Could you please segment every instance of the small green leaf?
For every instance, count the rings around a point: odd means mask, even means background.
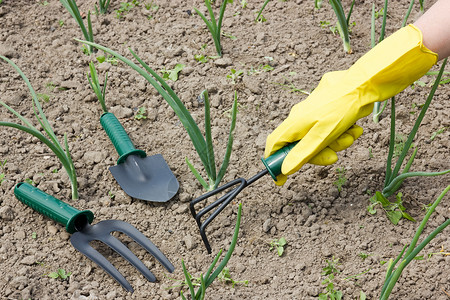
[[[284,250],[283,246],[278,246],[277,249],[278,254],[281,258],[282,254],[283,256]]]
[[[54,278],[55,279],[59,277],[59,274],[56,272],[52,272],[48,274],[48,277]]]
[[[402,216],[402,212],[398,211],[386,211],[386,213],[390,221],[395,225],[397,225]]]

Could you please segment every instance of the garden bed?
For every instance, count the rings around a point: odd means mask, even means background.
[[[185,163],[186,156],[199,168],[200,162],[186,131],[173,111],[152,86],[125,64],[98,63],[94,57],[104,54],[85,55],[75,38],[83,38],[80,29],[59,1],[4,0],[0,5],[0,54],[9,58],[21,68],[43,100],[43,109],[60,141],[66,132],[78,177],[80,199],[72,202],[69,179],[58,160],[46,146],[30,135],[15,129],[0,126],[0,162],[6,162],[0,172],[6,175],[0,186],[0,299],[178,299],[180,288],[171,288],[184,278],[181,266],[181,259],[195,278],[206,271],[219,249],[227,249],[232,237],[239,201],[243,204],[242,222],[236,249],[228,265],[232,280],[249,282],[233,286],[216,280],[207,290],[207,299],[314,299],[325,290],[322,272],[328,261],[339,259],[333,285],[348,299],[357,299],[362,290],[369,300],[379,297],[389,259],[396,257],[413,236],[418,224],[404,219],[394,226],[380,208],[375,216],[368,213],[369,197],[383,186],[389,139],[389,105],[378,124],[369,117],[358,121],[366,132],[353,146],[339,154],[339,162],[329,167],[307,166],[290,177],[284,187],[277,187],[267,175],[247,188],[206,229],[214,252],[209,256],[201,240],[198,228],[189,211],[189,202],[205,192]],[[308,96],[297,90],[312,91],[325,72],[347,68],[370,48],[370,20],[373,2],[357,0],[352,15],[351,54],[344,53],[340,36],[333,34],[326,23],[335,24],[335,16],[328,2],[318,11],[313,2],[304,0],[270,1],[263,12],[266,22],[257,23],[253,21],[264,0],[250,1],[245,9],[238,0],[227,6],[222,31],[233,38],[222,37],[223,58],[210,58],[205,62],[196,61],[195,55],[216,56],[211,36],[200,17],[192,13],[195,6],[205,13],[204,1],[156,0],[157,9],[147,9],[142,2],[117,18],[120,2],[112,0],[108,15],[92,15],[95,42],[114,50],[131,59],[130,47],[154,70],[173,69],[177,63],[185,65],[176,82],[168,81],[202,129],[204,108],[197,95],[208,88],[211,102],[212,135],[217,157],[223,158],[230,124],[229,113],[236,90],[239,103],[233,150],[224,183],[239,177],[248,178],[264,168],[261,162],[267,135],[287,116],[292,106]],[[81,209],[93,210],[96,220],[118,219],[131,223],[153,241],[175,265],[176,271],[171,275],[150,255],[130,241],[126,243],[157,277],[158,283],[149,283],[138,271],[109,249],[101,249],[136,289],[133,294],[126,293],[111,277],[73,248],[64,227],[27,208],[14,197],[14,184],[30,180],[42,190]],[[148,155],[162,154],[180,183],[179,195],[167,203],[152,203],[130,198],[121,189],[107,168],[116,164],[118,155],[98,121],[103,111],[86,79],[90,61],[94,61],[101,78],[108,72],[107,106],[119,119],[138,149],[146,151]],[[414,261],[407,267],[393,292],[392,299],[450,299],[450,257],[438,252],[450,252],[448,228],[422,251],[423,259]],[[410,171],[441,171],[449,168],[450,86],[445,84],[439,87],[414,142],[419,151]],[[408,213],[419,222],[425,214],[424,206],[434,201],[449,183],[449,175],[407,179],[400,190]],[[34,122],[32,100],[24,83],[12,67],[2,61],[0,65],[0,99]],[[426,85],[409,87],[397,97],[397,131],[405,135],[409,133],[431,88],[435,76],[425,76],[422,80]],[[388,35],[400,27],[409,1],[396,1],[389,6],[387,22]],[[448,195],[432,216],[424,232],[429,233],[450,216]],[[288,242],[280,258],[274,250],[269,250],[271,241],[284,237]],[[54,279],[46,275],[60,268],[72,273],[67,280]],[[94,11],[95,0],[79,1],[80,12]],[[19,121],[2,107],[0,121]],[[233,82],[228,77],[232,69],[245,71]],[[134,117],[142,106],[146,108],[146,118],[139,120]],[[420,6],[416,3],[410,20],[418,16]],[[347,179],[338,192],[339,177]],[[377,1],[375,10],[380,11],[384,2]],[[348,10],[351,1],[343,1],[344,9]],[[379,29],[382,23],[379,17],[375,23]]]

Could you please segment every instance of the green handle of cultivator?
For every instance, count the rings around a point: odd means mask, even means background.
[[[54,197],[27,183],[17,183],[14,189],[14,194],[18,200],[40,213],[65,226],[67,232],[72,233],[78,231],[79,227],[84,224],[86,220],[90,223],[93,221],[94,217],[93,213],[88,210],[81,211]]]
[[[100,122],[119,155],[119,160],[118,158],[117,164],[124,162],[126,158],[130,155],[137,155],[143,158],[146,157],[146,153],[143,151],[135,148],[131,140],[123,127],[120,123],[118,119],[112,113],[106,112],[100,117]]]
[[[294,142],[280,149],[276,152],[270,156],[266,158],[261,158],[262,161],[267,170],[273,179],[273,180],[277,181],[277,176],[282,173],[281,170],[282,164],[285,158],[290,151],[298,142]]]

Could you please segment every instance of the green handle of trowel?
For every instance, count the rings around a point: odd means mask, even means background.
[[[74,233],[81,225],[85,224],[86,220],[90,223],[93,221],[94,217],[93,213],[88,210],[81,211],[58,199],[27,183],[22,182],[17,184],[14,189],[14,193],[17,199],[19,200],[36,211],[44,215],[65,226],[67,232]]]
[[[276,152],[270,156],[266,158],[261,158],[262,161],[274,181],[277,181],[277,175],[282,174],[281,170],[282,164],[285,158],[290,151],[298,142],[294,142],[280,149]]]
[[[100,119],[100,122],[114,146],[119,155],[119,160],[118,158],[117,164],[124,162],[127,157],[131,154],[137,155],[141,157],[146,157],[146,153],[143,151],[135,148],[131,140],[123,127],[113,113],[105,112],[107,113],[103,113]]]

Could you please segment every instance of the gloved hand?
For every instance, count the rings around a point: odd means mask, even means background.
[[[326,73],[314,91],[303,101],[295,105],[288,116],[266,139],[265,158],[269,156],[287,144],[300,140],[298,144],[289,152],[282,164],[282,173],[277,178],[276,184],[283,185],[288,175],[295,173],[307,162],[322,165],[332,164],[337,161],[337,152],[349,147],[362,133],[362,128],[354,125],[357,120],[368,115],[372,112],[374,102],[385,100],[397,94],[422,76],[437,62],[438,56],[423,45],[421,31],[412,24],[399,30],[383,41],[363,56],[352,66],[348,70]]]

